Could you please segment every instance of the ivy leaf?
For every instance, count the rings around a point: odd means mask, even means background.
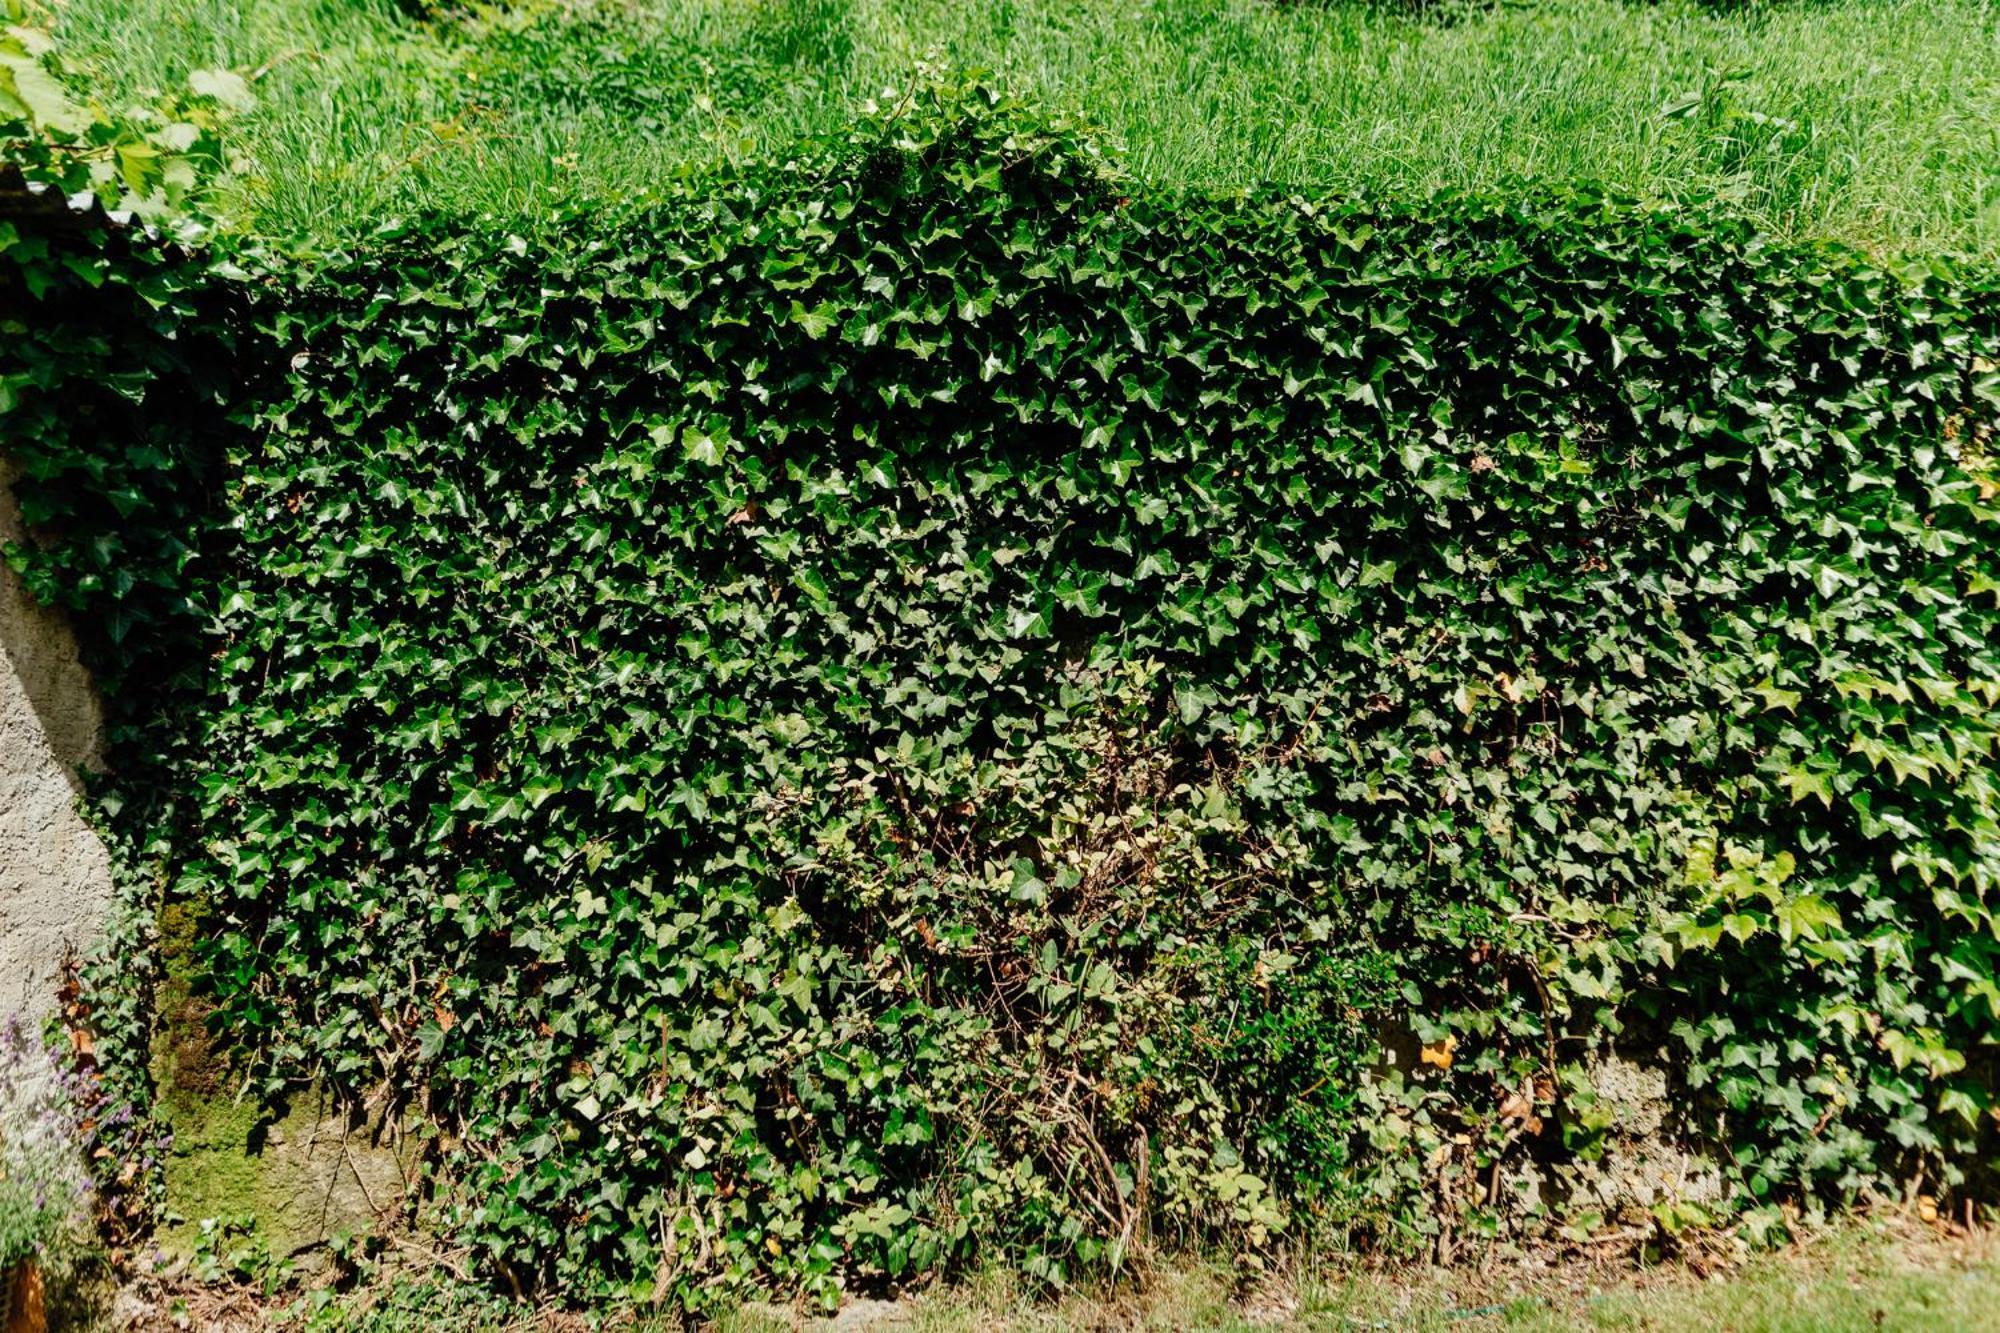
[[[66,96],[57,80],[36,60],[23,56],[10,56],[0,51],[0,98],[8,99],[37,126],[63,135],[83,134],[91,122],[81,109]]]
[[[734,443],[725,429],[702,430],[689,427],[682,431],[682,446],[685,459],[712,467],[720,465]]]
[[[1788,944],[1798,939],[1819,939],[1841,929],[1842,919],[1838,910],[1816,895],[1802,894],[1787,898],[1776,906],[1773,915],[1781,940]]]
[[[244,112],[254,109],[256,100],[244,78],[233,71],[223,68],[193,70],[188,77],[189,87],[196,95],[211,98],[234,111]]]
[[[1809,796],[1818,796],[1824,807],[1832,809],[1832,772],[1809,770],[1799,764],[1784,771],[1778,781],[1785,787],[1794,803],[1804,800]]]
[[[792,301],[789,314],[791,322],[802,328],[808,337],[816,340],[824,337],[837,323],[835,312],[830,304],[824,303],[809,310],[797,301]]]

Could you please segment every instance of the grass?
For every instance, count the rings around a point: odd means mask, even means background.
[[[1448,21],[1413,18],[1387,6],[1319,0],[544,0],[428,24],[407,20],[383,0],[54,0],[72,68],[112,105],[182,85],[190,69],[221,64],[255,72],[260,105],[234,126],[250,168],[225,202],[238,224],[270,233],[326,238],[362,234],[387,214],[425,205],[531,219],[564,202],[628,198],[690,163],[770,150],[840,124],[860,98],[909,82],[917,60],[937,54],[1103,123],[1137,176],[1168,184],[1231,188],[1272,180],[1305,191],[1417,196],[1441,189],[1501,191],[1595,183],[1647,199],[1721,198],[1781,236],[1833,238],[1880,251],[2000,253],[2000,4],[1993,0],[1807,0],[1716,12],[1683,0],[1513,0]]]
[[[742,1306],[710,1325],[716,1333],[1286,1333],[1873,1333],[1995,1333],[2000,1330],[2000,1233],[1927,1226],[1900,1214],[1852,1218],[1780,1251],[1638,1265],[1622,1255],[1562,1259],[1497,1253],[1489,1266],[1358,1271],[1335,1263],[1300,1268],[1246,1283],[1222,1265],[1168,1259],[1120,1287],[1036,1296],[1002,1273],[942,1285],[900,1300],[856,1299],[831,1316],[766,1303]],[[663,1333],[687,1327],[680,1315],[641,1305],[605,1307],[592,1315],[507,1300],[489,1287],[468,1284],[420,1261],[407,1268],[391,1266],[346,1290],[268,1290],[253,1283],[204,1285],[185,1275],[141,1281],[125,1293],[137,1328],[196,1327],[224,1332],[309,1327],[324,1333],[578,1333],[599,1327]]]
[[[1615,1262],[1590,1269],[1502,1269],[1487,1278],[1459,1271],[1417,1271],[1388,1276],[1305,1277],[1237,1292],[1224,1270],[1182,1267],[1159,1274],[1140,1297],[1075,1297],[1054,1305],[1033,1303],[1003,1280],[950,1288],[902,1304],[852,1308],[834,1328],[882,1333],[1058,1333],[1063,1330],[1193,1331],[1369,1330],[1549,1333],[1627,1330],[1650,1333],[1862,1333],[1866,1331],[1972,1333],[2000,1329],[2000,1247],[1990,1235],[1952,1240],[1879,1221],[1845,1226],[1809,1245],[1748,1259],[1732,1271],[1703,1277],[1682,1264],[1639,1271]],[[823,1326],[787,1311],[752,1308],[721,1324],[722,1333],[770,1333]]]

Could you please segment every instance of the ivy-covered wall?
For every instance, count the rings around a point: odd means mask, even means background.
[[[297,266],[239,253],[218,268],[145,247],[39,270],[48,343],[16,391],[24,507],[66,540],[12,554],[42,595],[73,607],[116,694],[115,777],[100,793],[134,903],[196,912],[207,1000],[259,1083],[390,1094],[435,1126],[432,1214],[505,1283],[635,1288],[695,1303],[744,1280],[824,1290],[996,1255],[1052,1280],[1166,1240],[1224,1236],[1252,1252],[1323,1227],[1406,1248],[1466,1226],[1580,1224],[1553,1198],[1537,1220],[1497,1182],[1603,1152],[1614,1125],[1591,1073],[1612,1047],[1662,1050],[1683,1137],[1720,1153],[1739,1199],[1844,1198],[1908,1184],[1991,1194],[2000,954],[1991,902],[2000,868],[2000,523],[1991,450],[2000,287],[1977,273],[1885,271],[1841,251],[1775,249],[1733,224],[1599,201],[1394,207],[1153,194],[1124,184],[1081,135],[979,91],[897,107],[811,160],[685,183],[646,212],[519,236],[418,219],[359,253]],[[132,371],[81,420],[66,410],[91,355]],[[132,967],[99,978],[105,1013],[144,1014]]]

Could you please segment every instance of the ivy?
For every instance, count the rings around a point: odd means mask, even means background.
[[[696,1305],[742,1282],[831,1292],[998,1254],[1053,1282],[1168,1238],[1232,1237],[1253,1253],[1324,1224],[1409,1246],[1487,1198],[1494,1165],[1588,1159],[1609,1128],[1580,1071],[1612,1042],[1664,1042],[1689,1113],[1751,1195],[1849,1195],[1928,1178],[1989,1193],[1996,1087],[2000,524],[1991,459],[2000,287],[1952,267],[1891,273],[1840,250],[1776,248],[1732,221],[1594,200],[1383,205],[1152,193],[1122,179],[1082,132],[985,91],[926,89],[796,160],[679,182],[645,209],[519,235],[420,218],[314,264],[168,262],[130,239],[39,237],[90,255],[27,295],[38,312],[93,311],[96,363],[124,374],[85,396],[52,359],[80,318],[39,319],[5,440],[47,544],[10,553],[42,595],[76,609],[126,718],[103,803],[132,876],[198,911],[218,1022],[268,1091],[306,1080],[400,1099],[447,1130],[434,1184],[443,1221],[515,1285],[634,1289]]]

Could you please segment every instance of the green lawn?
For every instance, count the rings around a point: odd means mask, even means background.
[[[795,1306],[747,1305],[713,1323],[717,1333],[1255,1333],[2000,1333],[2000,1237],[1993,1232],[1946,1234],[1908,1219],[1860,1217],[1777,1252],[1712,1256],[1697,1268],[1683,1261],[1644,1266],[1608,1253],[1594,1263],[1562,1256],[1545,1265],[1516,1256],[1449,1269],[1412,1267],[1355,1275],[1334,1266],[1285,1271],[1263,1280],[1245,1280],[1225,1267],[1166,1257],[1139,1279],[1108,1289],[1032,1294],[1004,1274],[947,1282],[897,1300],[858,1300],[831,1316]],[[179,1310],[197,1327],[215,1309],[231,1309],[243,1328],[309,1328],[321,1333],[546,1333],[590,1327],[583,1318],[506,1301],[488,1288],[464,1285],[422,1265],[348,1290],[264,1298],[245,1288],[204,1288],[186,1283],[150,1294],[160,1309]],[[601,1310],[604,1326],[656,1333],[685,1328],[678,1314],[660,1315],[643,1306]]]
[[[1273,179],[1312,192],[1371,191],[1407,199],[1439,188],[1489,191],[1594,182],[1650,198],[1726,197],[1780,234],[1835,237],[1874,248],[2000,254],[2000,6],[1990,0],[1789,0],[1716,14],[1685,0],[1516,0],[1448,22],[1410,19],[1390,6],[1320,0],[549,0],[422,25],[382,0],[53,0],[77,77],[115,106],[150,89],[180,87],[190,69],[225,64],[253,73],[261,104],[234,127],[250,170],[229,201],[238,224],[285,235],[354,236],[394,211],[429,205],[531,217],[564,200],[625,197],[691,162],[768,150],[840,123],[860,98],[910,82],[916,62],[934,52],[1103,123],[1142,178],[1225,188]]]
[[[1705,1279],[1681,1264],[1643,1270],[1615,1260],[1591,1270],[1560,1266],[1544,1272],[1503,1262],[1484,1278],[1464,1270],[1418,1270],[1373,1277],[1313,1277],[1241,1287],[1221,1270],[1173,1266],[1155,1275],[1142,1294],[1035,1303],[1004,1282],[947,1287],[909,1302],[849,1311],[839,1333],[1063,1333],[1114,1328],[1139,1333],[1373,1332],[1564,1333],[1981,1333],[2000,1329],[2000,1254],[1990,1236],[1967,1241],[1861,1221],[1806,1245],[1710,1268]],[[751,1309],[723,1323],[724,1333],[763,1333],[828,1327],[787,1310]]]

